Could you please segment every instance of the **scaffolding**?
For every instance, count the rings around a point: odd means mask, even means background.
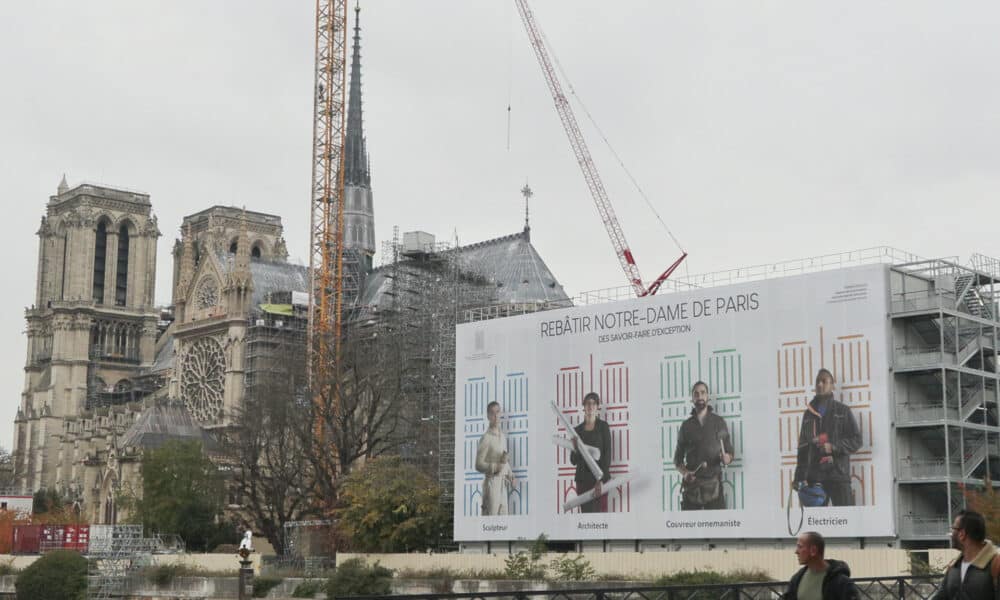
[[[950,525],[957,512],[966,507],[965,486],[977,487],[1000,478],[1000,430],[998,416],[998,336],[1000,332],[997,301],[1000,290],[1000,260],[974,254],[965,266],[954,259],[916,260],[893,265],[890,278],[891,299],[890,305],[895,403],[898,529],[902,546],[923,547],[948,544]]]
[[[256,387],[263,384],[263,378],[272,375],[282,376],[286,374],[288,363],[288,356],[304,355],[306,342],[307,317],[305,307],[300,310],[289,304],[290,310],[282,312],[269,312],[265,310],[256,310],[248,319],[245,352],[245,375],[244,384],[248,397],[252,397]]]
[[[393,239],[383,244],[381,272],[385,279],[381,300],[376,308],[360,311],[362,326],[385,329],[403,334],[397,337],[402,357],[405,431],[402,438],[407,441],[400,452],[403,457],[437,479],[442,489],[442,502],[449,512],[454,500],[455,440],[455,343],[456,326],[461,323],[499,318],[571,306],[571,301],[499,301],[501,281],[481,274],[490,267],[472,263],[466,249],[456,243],[400,244],[398,229],[394,229]],[[492,265],[499,270],[507,265]]]
[[[128,597],[133,576],[151,564],[151,555],[160,545],[158,538],[143,538],[143,525],[93,525],[90,532],[90,541],[87,555],[88,563],[88,583],[87,596],[88,600]]]

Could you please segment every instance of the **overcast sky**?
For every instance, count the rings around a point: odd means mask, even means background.
[[[1000,253],[996,227],[1000,169],[1000,5],[993,2],[814,3],[534,0],[535,14],[578,94],[688,253],[689,274],[889,244],[927,257]],[[71,186],[87,180],[149,192],[161,229],[156,298],[165,305],[170,299],[171,248],[183,216],[219,203],[281,215],[291,256],[307,261],[312,107],[314,2],[207,0],[53,2],[0,2],[0,167],[7,231],[0,243],[7,259],[0,322],[3,399],[0,403],[0,445],[9,448],[23,381],[25,347],[23,309],[34,301],[38,221],[64,172]],[[531,209],[532,241],[570,294],[625,282],[569,146],[511,0],[362,0],[365,131],[372,160],[377,236],[386,241],[394,225],[468,243],[516,232],[524,225],[520,188],[527,180],[535,192]],[[650,280],[679,253],[580,110],[577,114],[644,276]]]

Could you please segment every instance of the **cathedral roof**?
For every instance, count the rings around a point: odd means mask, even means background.
[[[517,233],[460,247],[446,252],[457,252],[460,269],[465,275],[479,277],[496,286],[495,302],[500,303],[570,302],[569,297],[531,243],[528,231]],[[376,269],[367,279],[359,301],[360,305],[379,306],[389,290],[390,280],[385,266]],[[417,266],[434,264],[404,258],[400,264]]]
[[[309,270],[307,267],[284,262],[251,261],[250,268],[254,285],[252,303],[254,307],[267,302],[272,292],[308,292],[310,284]]]
[[[215,443],[211,436],[196,423],[186,408],[178,402],[156,402],[141,412],[129,429],[123,434],[118,443],[119,447],[140,447],[144,449],[156,449],[171,440],[199,440],[208,449],[214,448]]]
[[[253,283],[252,307],[269,302],[270,295],[275,292],[308,292],[310,284],[310,279],[308,267],[280,261],[254,260],[250,261],[249,265]],[[227,253],[219,253],[218,258],[224,274],[235,268],[235,256]]]

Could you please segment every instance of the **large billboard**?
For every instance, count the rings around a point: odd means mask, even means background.
[[[458,325],[456,356],[455,539],[465,541],[532,539],[541,534],[560,540],[609,539],[755,538],[786,537],[801,530],[815,530],[832,537],[894,536],[888,374],[887,267],[876,265],[731,285]]]

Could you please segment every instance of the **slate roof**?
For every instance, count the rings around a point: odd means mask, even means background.
[[[287,291],[308,292],[310,283],[309,271],[308,267],[279,261],[270,261],[254,259],[250,261],[250,270],[254,285],[252,303],[254,307],[267,302],[269,293]],[[230,254],[226,253],[218,255],[219,262],[222,266],[224,274],[234,267],[235,257]]]
[[[563,302],[570,303],[569,297],[531,243],[528,230],[514,234],[460,247],[450,252],[458,252],[460,267],[464,273],[482,278],[496,286],[496,302],[501,303]],[[359,304],[367,306],[379,306],[389,288],[390,282],[384,267],[380,267],[366,278],[364,289],[359,299]],[[404,259],[402,263],[419,263]]]
[[[151,406],[147,407],[136,419],[129,429],[123,434],[118,443],[119,447],[140,447],[147,450],[158,448],[170,440],[194,440],[202,442],[204,448],[211,449],[216,446],[214,439],[196,423],[184,406],[178,402],[156,402]]]

